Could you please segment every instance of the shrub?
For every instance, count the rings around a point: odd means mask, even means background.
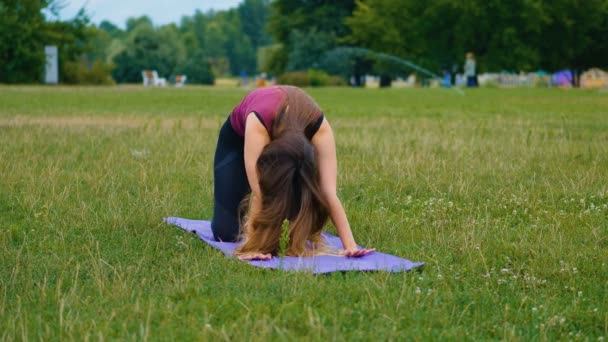
[[[347,86],[348,84],[345,79],[339,76],[330,76],[328,80],[328,84],[326,85],[331,86],[338,87]]]
[[[197,53],[192,57],[182,64],[176,67],[175,74],[179,75],[183,74],[187,76],[187,82],[191,84],[209,84],[211,85],[215,83],[215,77],[212,71],[211,65],[208,60],[203,54]]]
[[[72,84],[105,85],[110,85],[115,83],[111,76],[113,65],[102,62],[98,60],[93,63],[89,68],[86,62],[81,61],[75,62],[66,62],[63,68],[60,77],[61,83]]]
[[[299,71],[297,72],[287,72],[278,77],[278,84],[291,85],[301,87],[307,87],[311,86],[313,87],[336,86],[346,86],[347,84],[345,80],[338,76],[333,76],[329,75],[323,71],[311,69],[306,72]]]
[[[285,85],[291,85],[301,87],[307,87],[311,85],[311,82],[307,72],[288,72],[283,74],[278,77],[278,83]]]
[[[311,86],[316,87],[328,86],[330,76],[326,73],[322,71],[319,70],[309,69],[307,73],[310,80],[310,82]]]

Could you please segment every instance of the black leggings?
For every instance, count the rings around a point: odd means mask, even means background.
[[[214,159],[214,209],[213,218],[211,226],[214,237],[217,241],[234,242],[238,239],[239,233],[239,211],[240,203],[251,190],[248,181],[245,169],[244,160],[244,138],[235,133],[228,119],[223,125],[220,131]]]

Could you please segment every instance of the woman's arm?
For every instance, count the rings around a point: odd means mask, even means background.
[[[257,161],[263,149],[270,141],[270,137],[265,127],[256,116],[253,112],[247,116],[246,121],[244,141],[244,160],[247,177],[254,197],[260,198],[260,190],[256,166]]]
[[[362,256],[374,251],[374,249],[358,249],[357,245],[355,241],[344,209],[337,195],[337,163],[335,142],[332,129],[325,118],[319,129],[313,137],[312,142],[316,151],[320,176],[321,188],[329,207],[329,211],[331,219],[338,232],[340,238],[345,249],[340,253],[346,256]]]
[[[248,221],[245,225],[247,228],[250,224],[249,219],[255,215],[261,208],[261,196],[256,166],[257,161],[263,149],[270,141],[270,137],[266,129],[254,113],[249,113],[246,120],[244,150],[244,163],[249,184],[252,191],[250,203],[250,212],[248,216]],[[251,253],[252,254],[242,255],[238,258],[244,259],[271,259],[271,254]]]

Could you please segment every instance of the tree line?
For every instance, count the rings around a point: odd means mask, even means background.
[[[108,21],[92,26],[84,10],[68,21],[53,20],[43,13],[57,13],[61,7],[53,0],[0,0],[0,83],[39,83],[44,67],[43,45],[58,45],[61,82],[69,83],[141,82],[141,70],[154,68],[164,78],[186,73],[193,83],[213,83],[214,77],[265,72],[278,76],[286,73],[314,70],[348,79],[354,76],[355,83],[361,83],[362,75],[371,73],[378,75],[389,84],[391,79],[412,72],[388,59],[380,59],[339,48],[346,46],[363,48],[407,59],[435,72],[447,68],[461,67],[466,52],[474,52],[481,71],[555,71],[568,68],[578,73],[590,67],[608,68],[608,0],[554,0],[550,2],[539,0],[314,0],[244,0],[238,7],[223,11],[196,12],[192,15],[183,17],[179,23],[157,26],[147,17],[129,18],[124,29]]]

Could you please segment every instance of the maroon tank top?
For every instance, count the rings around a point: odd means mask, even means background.
[[[246,120],[248,114],[254,112],[266,128],[270,135],[272,128],[276,114],[287,99],[287,94],[284,90],[277,86],[272,87],[258,88],[247,94],[233,110],[230,119],[231,126],[239,136],[244,136]]]
[[[233,129],[237,135],[244,136],[245,132],[246,119],[248,114],[253,112],[259,119],[265,127],[269,134],[272,135],[272,129],[276,115],[287,99],[287,93],[282,86],[272,86],[256,89],[247,94],[233,110],[230,116],[230,122]],[[319,118],[323,115],[319,110]]]

